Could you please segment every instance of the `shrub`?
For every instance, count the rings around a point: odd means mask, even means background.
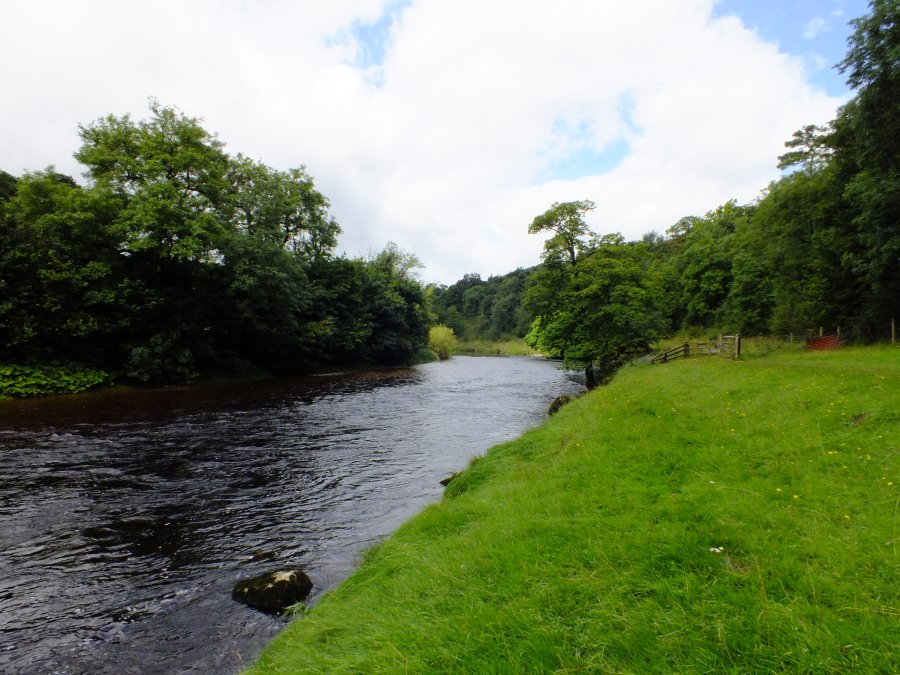
[[[0,397],[21,398],[44,395],[81,392],[110,382],[111,378],[109,374],[103,371],[84,368],[56,366],[26,366],[8,364],[0,366]]]
[[[456,351],[457,343],[457,339],[452,328],[440,324],[432,327],[429,331],[429,342],[431,347],[438,355],[441,360],[446,360]]]
[[[438,354],[429,347],[422,346],[414,353],[410,360],[410,365],[416,365],[434,362],[439,360]]]

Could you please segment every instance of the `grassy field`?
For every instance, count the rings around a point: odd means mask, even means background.
[[[896,673],[900,672],[900,598],[898,496],[900,441],[900,348],[881,347],[813,353],[783,353],[737,361],[705,356],[658,366],[625,367],[610,385],[575,401],[542,426],[480,458],[447,488],[446,495],[369,553],[358,571],[272,642],[252,672],[389,673],[651,673]]]

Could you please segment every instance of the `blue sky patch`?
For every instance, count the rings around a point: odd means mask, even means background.
[[[626,138],[619,138],[608,144],[601,152],[589,147],[582,147],[572,152],[565,157],[553,163],[538,176],[536,182],[541,183],[553,180],[574,180],[606,173],[616,168],[629,153],[630,146]]]
[[[411,4],[413,0],[397,0],[387,4],[382,14],[373,22],[355,21],[349,28],[349,38],[356,43],[358,50],[357,57],[353,65],[358,68],[375,74],[376,84],[382,84],[380,69],[384,62],[389,44],[391,28],[404,9]]]
[[[634,121],[634,99],[631,93],[627,92],[620,97],[618,105],[618,112],[621,135],[609,142],[601,149],[597,149],[595,141],[595,132],[590,123],[585,120],[573,123],[564,118],[557,118],[553,123],[551,136],[568,149],[565,153],[552,161],[540,171],[535,180],[537,184],[553,180],[572,180],[604,174],[618,167],[630,152],[629,137],[639,136],[643,132]]]
[[[845,96],[849,91],[844,77],[833,67],[845,57],[847,49],[846,39],[853,32],[847,22],[868,12],[868,2],[864,0],[718,0],[713,11],[713,17],[738,16],[746,26],[754,30],[765,40],[777,43],[781,51],[801,58],[807,69],[809,79],[813,85],[823,89],[831,96]]]

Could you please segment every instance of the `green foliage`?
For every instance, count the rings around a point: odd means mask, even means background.
[[[594,385],[594,366],[599,366],[602,377],[607,376],[628,359],[645,351],[663,326],[658,308],[658,295],[647,272],[648,257],[644,249],[626,244],[620,235],[597,236],[570,217],[565,224],[566,235],[555,234],[545,245],[544,264],[526,295],[526,303],[536,317],[526,340],[535,350],[563,357],[566,367],[585,369],[589,389]],[[575,202],[571,208],[558,204],[540,218],[542,222],[557,212],[582,214],[585,202]],[[543,231],[533,223],[530,230]]]
[[[272,642],[250,672],[369,673],[607,672],[612,673],[900,673],[896,612],[900,603],[896,530],[900,420],[900,351],[888,347],[823,353],[787,353],[744,361],[704,358],[620,370],[611,385],[570,403],[543,426],[489,451],[450,483],[441,502],[427,508],[368,554],[360,569]]]
[[[842,335],[868,342],[887,337],[891,320],[900,316],[900,165],[898,138],[900,102],[900,32],[897,21],[900,10],[896,2],[873,0],[869,14],[853,22],[855,30],[846,59],[840,64],[857,93],[829,126],[805,126],[784,144],[789,151],[779,158],[779,168],[799,169],[772,183],[756,203],[742,207],[730,202],[701,218],[685,218],[667,231],[667,237],[644,237],[654,261],[652,272],[660,285],[670,329],[714,327],[746,333],[801,333],[817,326],[842,327]]]
[[[542,258],[545,264],[576,266],[578,259],[590,250],[595,236],[589,229],[583,219],[585,214],[595,208],[594,203],[588,200],[573,202],[555,203],[545,212],[533,220],[528,229],[529,234],[548,233],[552,234],[545,242]]]
[[[265,241],[280,248],[286,248],[312,261],[328,258],[336,245],[340,227],[328,214],[329,201],[314,188],[314,183],[303,167],[282,172],[239,155],[230,162],[228,178],[233,188],[230,195],[234,218],[239,229],[257,240]]]
[[[17,189],[17,181],[16,177],[6,171],[0,170],[0,202],[7,200],[15,194]]]
[[[434,362],[440,360],[438,354],[428,347],[421,347],[409,358],[409,365],[417,365]]]
[[[718,311],[728,295],[732,280],[731,249],[731,238],[735,228],[736,205],[730,201],[697,223],[684,236],[684,245],[680,258],[680,282],[683,304],[686,310],[683,322],[687,325],[710,325],[716,323]]]
[[[848,84],[858,90],[855,98],[844,107],[837,120],[837,160],[846,177],[843,196],[853,212],[851,227],[847,229],[854,246],[843,262],[866,295],[857,307],[860,327],[865,337],[873,337],[871,326],[882,324],[900,315],[900,170],[900,141],[897,131],[900,126],[900,5],[894,0],[871,0],[869,13],[853,21],[854,33],[848,42],[848,54],[839,66],[848,76]]]
[[[478,274],[468,274],[451,286],[430,286],[433,308],[437,321],[452,328],[457,335],[468,340],[500,341],[521,338],[526,334],[533,318],[524,304],[524,293],[534,270],[519,269],[504,275],[492,276],[485,281]]]
[[[868,14],[852,21],[855,31],[848,41],[849,49],[846,57],[839,65],[841,72],[848,75],[848,84],[858,90],[856,97],[845,109],[842,115],[853,133],[854,154],[860,168],[882,174],[895,174],[900,168],[900,140],[896,131],[900,126],[900,23],[900,5],[894,0],[870,0]]]
[[[801,334],[820,325],[863,343],[887,337],[891,321],[900,315],[900,188],[895,125],[884,123],[900,109],[898,98],[896,3],[873,2],[871,14],[855,22],[857,29],[843,67],[851,73],[851,85],[860,87],[857,97],[845,106],[836,120],[824,127],[807,126],[795,133],[778,165],[799,169],[770,184],[758,201],[744,206],[731,201],[700,217],[683,217],[662,236],[651,232],[632,248],[643,250],[640,285],[652,301],[647,310],[661,318],[644,326],[651,334],[659,330],[712,329],[756,335],[772,332]],[[568,342],[595,343],[594,333],[577,339],[575,326],[588,326],[608,302],[600,292],[589,302],[589,284],[579,279],[584,288],[563,290],[579,276],[575,272],[602,244],[582,220],[594,204],[585,201],[555,204],[531,223],[529,231],[549,233],[540,268],[484,281],[477,275],[468,275],[452,286],[433,289],[434,307],[439,320],[468,340],[529,336],[530,343],[561,357],[567,352],[573,366],[586,356],[577,354]]]
[[[429,333],[429,344],[441,360],[446,360],[456,352],[457,348],[457,339],[452,328],[440,324],[430,328]]]
[[[55,366],[28,366],[7,364],[0,366],[0,397],[19,398],[57,394],[76,393],[111,383],[111,378],[108,373],[98,370],[86,368]]]
[[[828,128],[814,125],[808,125],[794,133],[792,139],[784,144],[790,151],[778,157],[778,169],[784,169],[801,166],[809,175],[825,167],[834,151],[832,140],[828,135],[832,130]]]
[[[298,602],[286,608],[283,612],[282,616],[287,619],[290,620],[300,619],[304,617],[309,613],[310,609],[307,605],[301,602]]]
[[[803,126],[785,144],[788,151],[778,159],[780,169],[798,169],[773,182],[754,204],[738,205],[732,200],[701,217],[684,217],[662,235],[648,234],[637,245],[601,239],[589,230],[583,218],[595,205],[589,201],[557,203],[532,221],[528,232],[548,234],[540,268],[529,273],[511,294],[499,294],[496,284],[471,274],[452,286],[434,291],[435,307],[439,319],[467,339],[498,338],[513,325],[517,337],[526,334],[530,344],[590,373],[594,362],[607,370],[641,349],[661,331],[714,329],[756,335],[772,332],[801,334],[820,325],[862,342],[886,338],[891,322],[900,316],[900,161],[897,129],[900,125],[900,33],[897,2],[872,0],[869,14],[853,22],[855,30],[846,59],[839,66],[858,93],[827,126]]]
[[[407,363],[425,345],[430,321],[424,288],[410,273],[419,261],[393,244],[369,261],[333,257],[340,227],[328,213],[329,204],[303,167],[280,171],[244,157],[227,155],[221,142],[195,119],[151,100],[149,119],[140,121],[111,115],[81,128],[82,146],[75,156],[86,165],[91,182],[86,188],[52,169],[0,180],[0,358],[15,362],[74,361],[117,373],[139,382],[183,382],[210,375],[223,376],[229,368],[294,374],[337,363],[352,365]]]

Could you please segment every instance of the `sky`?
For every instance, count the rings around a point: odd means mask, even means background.
[[[795,129],[832,120],[851,94],[833,66],[845,56],[849,20],[868,12],[863,0],[267,0],[0,0],[0,168],[15,175],[48,167],[80,178],[84,170],[72,157],[79,146],[78,127],[110,114],[147,118],[149,97],[201,120],[234,154],[241,153],[280,170],[305,165],[344,231],[338,248],[351,257],[379,252],[389,240],[420,257],[422,281],[451,284],[466,273],[501,274],[538,263],[543,239],[526,233],[530,222],[556,202],[591,199],[597,207],[585,220],[599,234],[619,232],[632,241],[651,231],[663,232],[685,215],[702,215],[731,199],[750,202],[778,175],[777,158]]]

